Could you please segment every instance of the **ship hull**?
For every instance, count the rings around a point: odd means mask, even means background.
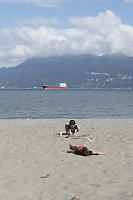
[[[53,86],[42,86],[44,90],[45,89],[67,89],[67,87],[63,87]]]

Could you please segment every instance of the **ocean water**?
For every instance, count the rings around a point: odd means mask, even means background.
[[[30,89],[0,89],[0,118],[4,119],[9,118],[133,118],[133,90],[85,90],[81,89],[73,90],[75,89],[61,90],[52,90]]]

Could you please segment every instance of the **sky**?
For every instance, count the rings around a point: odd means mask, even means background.
[[[28,59],[32,57],[41,57],[69,55],[74,55],[89,54],[101,56],[107,54],[115,54],[120,53],[129,56],[133,56],[133,0],[0,0],[0,67],[11,67],[16,66]]]

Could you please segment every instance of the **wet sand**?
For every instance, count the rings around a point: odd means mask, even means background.
[[[77,119],[76,121],[80,128],[79,137],[71,138],[66,138],[66,136],[59,137],[59,132],[64,131],[64,124],[70,120],[66,119],[5,119],[7,120],[2,119],[0,122],[0,199],[5,200],[71,200],[73,196],[78,196],[82,200],[133,200],[133,127],[133,119]],[[83,144],[85,141],[89,148],[95,151],[102,151],[111,154],[107,156],[102,155],[85,157],[72,154],[64,153],[63,149],[69,149],[68,143],[70,142],[75,145]],[[94,137],[93,142],[87,141],[89,137]]]

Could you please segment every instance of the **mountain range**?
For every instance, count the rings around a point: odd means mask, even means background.
[[[41,88],[43,84],[50,85],[57,85],[61,82],[66,82],[69,89],[70,88],[133,88],[133,57],[128,57],[124,55],[118,54],[112,55],[97,56],[91,55],[76,55],[78,56],[73,55],[53,57],[41,57],[31,58],[17,66],[13,67],[4,68],[0,68],[0,88]]]

